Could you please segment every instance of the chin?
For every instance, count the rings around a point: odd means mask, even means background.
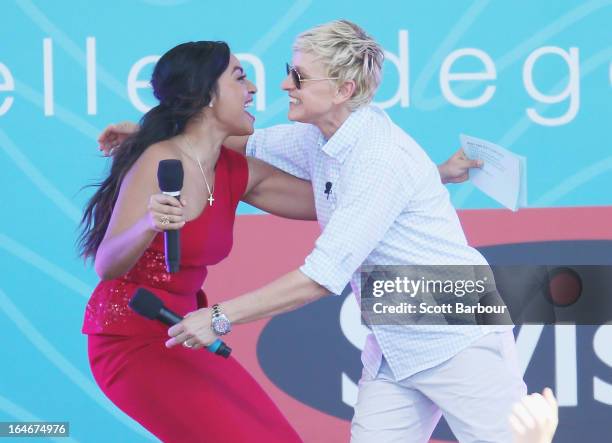
[[[234,130],[234,135],[240,136],[244,136],[251,135],[254,133],[254,126],[252,125],[247,125],[249,126],[245,126],[238,128],[237,127],[235,132]]]
[[[290,121],[298,122],[303,123],[309,123],[300,113],[290,109],[289,110],[287,117]]]

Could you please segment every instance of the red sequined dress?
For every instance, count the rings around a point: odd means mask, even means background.
[[[234,358],[224,359],[205,350],[190,350],[181,346],[167,349],[164,343],[168,339],[167,326],[141,317],[130,310],[127,304],[137,287],[147,288],[161,298],[168,308],[182,315],[208,304],[201,288],[207,274],[207,266],[216,264],[227,256],[231,250],[236,207],[245,190],[248,178],[248,167],[244,156],[222,147],[215,171],[214,204],[207,207],[199,217],[185,224],[181,231],[181,267],[178,273],[170,274],[165,271],[163,234],[159,234],[130,271],[120,278],[100,282],[94,291],[86,308],[82,332],[88,335],[88,350],[91,369],[97,383],[110,400],[117,406],[164,442],[297,442],[302,441],[272,401],[247,371]]]

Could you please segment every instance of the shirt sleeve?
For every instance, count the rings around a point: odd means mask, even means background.
[[[362,162],[367,165],[363,174],[348,174],[339,191],[337,205],[331,217],[300,271],[335,294],[340,294],[350,280],[352,275],[363,263],[378,244],[407,205],[410,198],[408,186],[405,182],[406,172],[387,160],[371,158]]]
[[[248,139],[246,151],[246,155],[260,159],[292,175],[310,181],[310,158],[309,153],[317,147],[310,144],[316,143],[309,125],[297,124],[278,125],[257,130]]]

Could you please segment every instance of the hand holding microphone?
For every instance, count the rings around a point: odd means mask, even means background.
[[[186,203],[184,199],[180,201],[173,197],[161,193],[150,196],[148,207],[150,223],[151,228],[158,232],[164,232],[170,230],[177,230],[182,228],[185,224],[185,220],[183,208]]]
[[[181,161],[174,159],[160,160],[157,173],[159,186],[163,195],[156,195],[151,198],[149,208],[152,214],[155,227],[164,230],[166,268],[169,273],[175,273],[179,271],[180,267],[180,238],[179,229],[183,227],[185,223],[183,212],[180,194],[183,185],[184,173]]]
[[[183,317],[173,312],[165,307],[161,299],[149,291],[143,288],[139,288],[129,302],[129,307],[138,314],[150,319],[160,321],[169,326],[176,328],[176,325],[183,321]],[[210,330],[212,338],[211,344],[206,347],[210,351],[227,359],[231,353],[231,348],[227,346],[224,342],[214,336]]]

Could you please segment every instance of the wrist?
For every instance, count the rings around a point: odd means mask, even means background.
[[[211,307],[210,311],[211,317],[211,328],[215,335],[220,336],[227,335],[232,329],[232,324],[221,305],[216,304]]]
[[[153,215],[149,212],[147,212],[140,221],[141,231],[145,234],[153,237],[159,233],[164,231],[159,230],[155,224],[155,220],[153,219]]]
[[[446,163],[444,163],[439,165],[438,164],[438,169],[442,184],[447,184],[448,182],[448,178],[446,174],[446,166],[445,168]]]

